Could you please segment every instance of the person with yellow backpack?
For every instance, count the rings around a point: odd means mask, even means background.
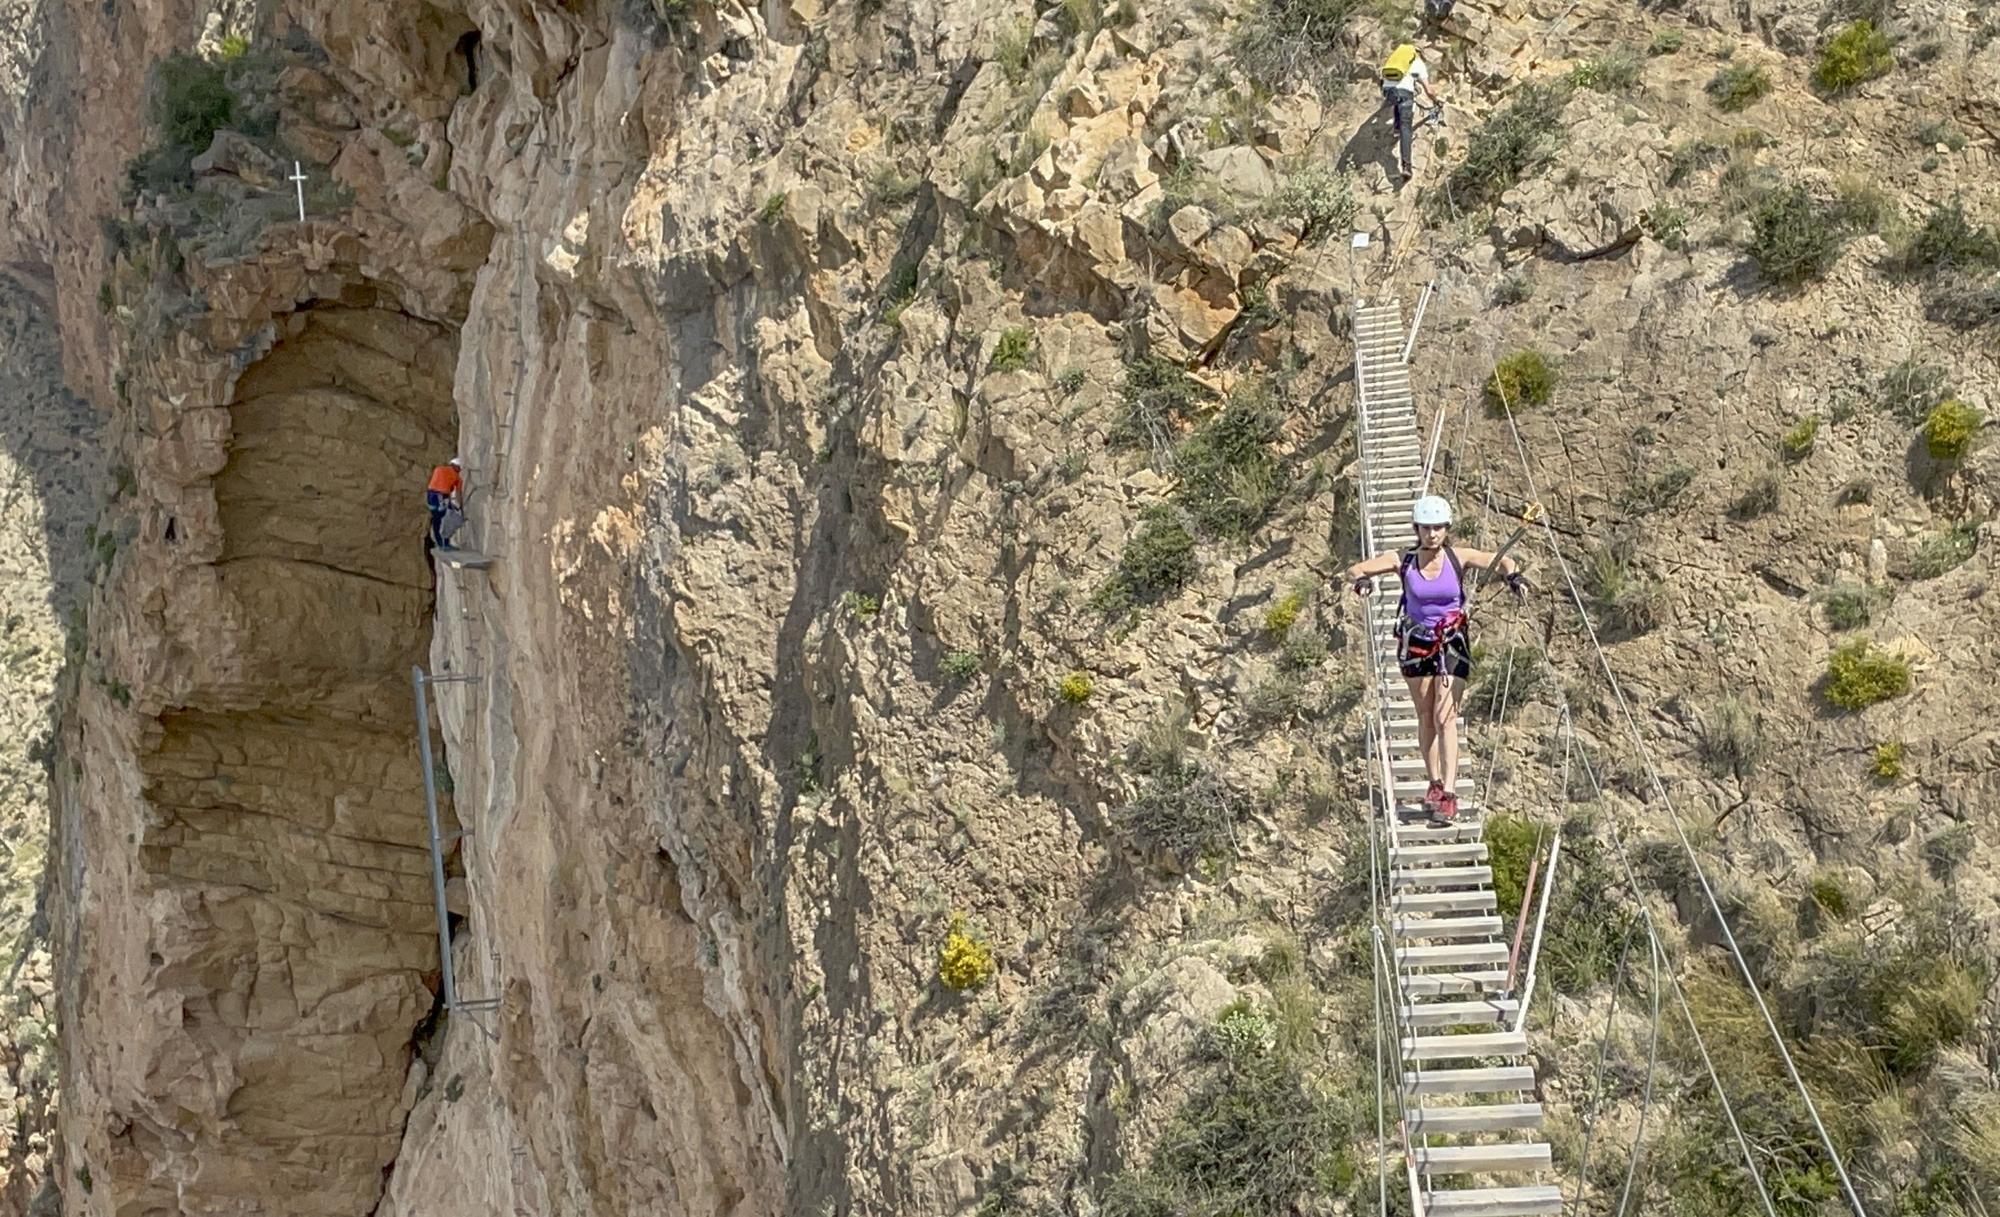
[[[1429,85],[1427,65],[1412,44],[1403,44],[1396,47],[1381,67],[1381,88],[1384,100],[1392,109],[1394,128],[1399,139],[1401,177],[1406,180],[1413,176],[1412,147],[1415,126],[1414,115],[1415,92],[1419,87],[1434,108],[1442,104]]]

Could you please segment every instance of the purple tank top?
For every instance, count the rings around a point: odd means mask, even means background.
[[[1421,555],[1403,568],[1404,589],[1403,596],[1405,611],[1413,623],[1425,629],[1435,628],[1449,613],[1462,609],[1463,591],[1458,575],[1448,557],[1441,557],[1439,574],[1434,578],[1426,578],[1421,571]]]

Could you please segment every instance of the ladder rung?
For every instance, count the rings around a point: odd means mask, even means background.
[[[1563,1211],[1564,1201],[1559,1187],[1547,1185],[1470,1189],[1443,1189],[1430,1192],[1425,1203],[1426,1217],[1550,1217]]]
[[[1412,864],[1451,864],[1486,861],[1489,847],[1482,843],[1451,843],[1402,846],[1391,848],[1389,854],[1392,864],[1406,866]]]
[[[1412,939],[1464,938],[1499,935],[1503,931],[1502,918],[1496,916],[1485,916],[1422,918],[1401,918],[1393,922],[1393,930],[1400,937]]]
[[[1506,1031],[1493,1033],[1473,1034],[1420,1035],[1403,1038],[1401,1048],[1404,1060],[1441,1060],[1491,1056],[1511,1056],[1524,1054],[1527,1050],[1526,1035],[1521,1032]]]
[[[1404,1110],[1410,1134],[1455,1134],[1535,1128],[1542,1126],[1544,1112],[1539,1103],[1421,1107]]]
[[[1398,946],[1395,951],[1397,965],[1404,967],[1460,967],[1505,964],[1511,953],[1508,944],[1503,942],[1464,943],[1430,946]]]
[[[1391,870],[1391,888],[1423,887],[1427,888],[1470,887],[1490,884],[1492,879],[1491,866],[1436,867],[1406,870]]]
[[[1401,991],[1407,998],[1504,992],[1507,986],[1507,974],[1503,971],[1466,971],[1453,973],[1421,973],[1402,977]]]
[[[1490,888],[1473,891],[1420,891],[1399,893],[1391,897],[1390,906],[1392,914],[1458,912],[1473,912],[1497,909],[1497,897]]]
[[[1535,1080],[1533,1068],[1522,1065],[1409,1071],[1404,1074],[1406,1091],[1417,1094],[1457,1094],[1523,1092],[1533,1091]]]
[[[1416,1004],[1404,1003],[1403,1024],[1413,1027],[1468,1025],[1503,1022],[1518,1009],[1518,1002],[1512,999],[1493,998],[1486,1000],[1432,1002]]]
[[[1526,1143],[1500,1143],[1483,1145],[1415,1147],[1412,1152],[1418,1171],[1429,1174],[1466,1174],[1502,1171],[1524,1171],[1547,1170],[1551,1168],[1550,1146],[1543,1142]]]

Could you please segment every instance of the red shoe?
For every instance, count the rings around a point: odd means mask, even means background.
[[[1436,807],[1432,813],[1434,819],[1444,824],[1454,823],[1457,812],[1458,799],[1454,793],[1443,793],[1439,799]]]
[[[1436,780],[1431,780],[1423,799],[1424,811],[1435,814],[1438,808],[1440,801],[1444,796],[1443,782]]]

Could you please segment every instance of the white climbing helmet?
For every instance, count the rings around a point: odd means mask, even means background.
[[[462,462],[461,458],[454,456],[448,463],[454,467],[462,467],[463,462]]]
[[[1431,495],[1420,498],[1413,506],[1412,518],[1414,525],[1449,525],[1452,521],[1452,510],[1448,501],[1441,496]]]

